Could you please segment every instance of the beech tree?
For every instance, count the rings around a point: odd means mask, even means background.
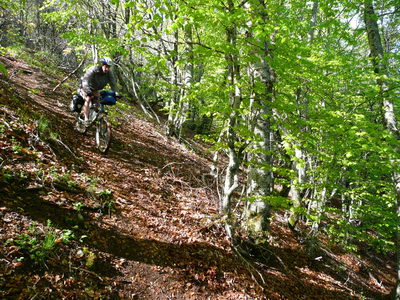
[[[252,48],[249,47],[248,53],[253,55],[257,58],[250,65],[250,76],[251,92],[249,108],[251,116],[249,122],[250,126],[249,130],[253,133],[254,142],[251,146],[248,157],[249,170],[247,175],[248,179],[247,197],[250,197],[246,204],[245,213],[245,226],[248,231],[258,234],[268,230],[270,211],[270,205],[267,200],[272,194],[274,181],[273,168],[273,153],[272,142],[273,138],[272,121],[272,103],[273,99],[275,75],[273,70],[268,61],[271,57],[271,46],[273,43],[273,39],[266,31],[264,36],[259,33],[264,33],[264,28],[268,28],[268,11],[266,2],[262,0],[250,3],[249,12],[252,22],[251,26],[249,26],[249,37]]]

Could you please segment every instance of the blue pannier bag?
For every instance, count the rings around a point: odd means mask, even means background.
[[[101,104],[108,105],[115,105],[116,103],[116,94],[114,91],[110,91],[104,90],[100,92],[101,100]]]

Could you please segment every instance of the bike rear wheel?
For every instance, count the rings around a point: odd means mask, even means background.
[[[111,127],[108,121],[108,120],[103,117],[97,121],[96,132],[96,146],[100,152],[105,153],[108,151],[110,145],[111,137]]]

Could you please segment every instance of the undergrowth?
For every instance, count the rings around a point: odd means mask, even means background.
[[[18,248],[20,255],[18,258],[19,261],[28,260],[37,265],[45,264],[46,260],[55,256],[56,253],[59,248],[59,244],[62,243],[66,244],[75,238],[73,233],[70,229],[59,230],[54,228],[50,220],[47,221],[47,226],[39,226],[36,222],[32,223],[27,232],[19,234],[15,240],[10,240],[6,241],[6,244],[13,244]]]

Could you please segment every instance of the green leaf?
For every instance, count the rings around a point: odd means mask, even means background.
[[[0,72],[4,74],[6,76],[8,76],[8,72],[6,68],[3,64],[0,63]]]

